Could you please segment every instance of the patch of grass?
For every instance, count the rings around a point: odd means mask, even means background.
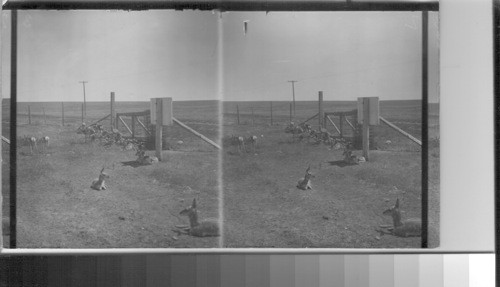
[[[148,177],[155,179],[161,184],[164,185],[182,187],[188,186],[194,189],[202,191],[211,190],[216,190],[218,185],[217,180],[217,175],[215,174],[212,176],[206,177],[200,176],[199,172],[193,169],[180,173],[168,171],[159,168],[157,169],[153,169],[148,175]]]
[[[247,162],[244,164],[232,164],[224,165],[224,177],[226,177],[237,180],[244,180],[255,176],[259,173],[263,171],[260,165],[256,162]]]
[[[51,164],[44,159],[46,158],[38,157],[32,157],[28,160],[30,160],[30,164],[23,165],[22,169],[18,168],[17,173],[17,180],[24,182],[34,182],[38,181],[41,177],[49,177],[55,171]]]

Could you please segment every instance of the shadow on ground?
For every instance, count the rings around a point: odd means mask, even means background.
[[[348,163],[343,160],[339,160],[335,161],[329,161],[328,163],[333,166],[343,167],[356,165],[358,164],[352,163]]]

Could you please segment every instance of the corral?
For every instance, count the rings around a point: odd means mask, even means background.
[[[356,165],[345,165],[342,151],[325,144],[301,140],[284,132],[289,120],[288,103],[274,103],[273,125],[268,115],[269,102],[223,102],[223,139],[233,135],[245,137],[258,136],[254,151],[248,145],[241,153],[231,146],[225,146],[222,152],[222,179],[223,197],[219,199],[219,151],[185,130],[176,126],[163,127],[166,138],[165,161],[157,165],[141,166],[136,164],[134,151],[128,151],[116,146],[105,147],[95,142],[84,142],[84,137],[74,132],[81,124],[78,103],[66,103],[65,125],[61,127],[60,104],[30,103],[32,115],[31,125],[24,111],[27,103],[18,103],[19,113],[17,120],[18,135],[49,136],[52,142],[47,150],[32,153],[25,147],[19,146],[17,151],[18,247],[31,248],[47,247],[64,248],[158,247],[266,247],[289,248],[315,247],[334,248],[420,247],[420,237],[402,238],[380,234],[376,230],[379,225],[390,225],[391,219],[381,213],[400,198],[404,218],[421,217],[421,146],[383,125],[373,127],[374,143],[370,152],[370,162]],[[219,136],[219,102],[175,102],[174,109],[175,116],[217,143]],[[175,225],[186,225],[189,221],[178,214],[193,198],[197,199],[201,218],[217,218],[223,212],[223,237],[199,238],[178,234],[172,230]],[[380,113],[388,120],[414,135],[421,134],[421,101],[388,101],[381,102]],[[429,123],[429,202],[434,212],[438,203],[439,167],[438,106],[431,103]],[[4,142],[3,159],[4,216],[8,214],[9,167],[8,144]],[[109,111],[109,103],[89,103],[87,122],[97,121]],[[296,122],[304,121],[317,111],[317,102],[298,102]],[[90,184],[104,165],[110,178],[106,180],[109,189],[102,191],[91,190]],[[346,112],[355,109],[356,102],[324,102],[325,111]],[[116,102],[117,110],[124,114],[147,108],[149,103]],[[297,189],[297,183],[309,165],[313,174],[311,190]],[[9,139],[8,105],[4,104],[3,135]],[[437,214],[430,214],[430,227],[438,231]],[[354,129],[343,128],[345,139],[352,140]],[[139,137],[146,136],[147,131],[133,131]],[[32,113],[44,106],[45,115]],[[334,125],[327,125],[328,132],[335,133]],[[337,118],[331,118],[338,128],[342,127]],[[237,123],[236,104],[240,113],[240,124]],[[361,150],[354,150],[354,154],[361,156]],[[125,125],[132,125],[124,116]],[[123,123],[120,130],[127,131]]]
[[[420,146],[387,126],[374,126],[373,131],[375,145],[370,152],[370,161],[359,165],[345,165],[342,149],[336,149],[324,144],[298,140],[284,130],[290,120],[289,103],[273,103],[272,126],[268,102],[225,102],[224,107],[224,134],[226,138],[232,135],[243,136],[258,135],[259,139],[255,153],[250,151],[239,154],[235,149],[225,151],[223,156],[224,208],[224,246],[231,247],[301,248],[305,247],[338,248],[376,248],[380,247],[419,248],[421,243],[420,237],[402,238],[380,234],[375,230],[378,226],[392,224],[390,217],[383,216],[382,212],[400,198],[404,218],[421,218],[422,171]],[[415,135],[421,135],[421,101],[387,101],[380,104],[380,115]],[[438,105],[431,103],[429,123],[429,188],[431,211],[436,212],[439,171]],[[297,116],[292,119],[298,123],[305,121],[318,111],[318,102],[299,102],[297,106]],[[339,112],[356,109],[356,102],[324,102],[325,110]],[[311,190],[301,190],[295,187],[309,165],[313,174]],[[437,213],[429,214],[431,229],[437,230]],[[344,128],[344,136],[352,141],[353,133]],[[354,150],[355,155],[362,156],[362,150]],[[334,128],[329,124],[329,132],[335,133]],[[429,238],[432,243],[437,238]]]
[[[125,150],[115,145],[105,147],[97,141],[85,142],[83,136],[75,133],[81,124],[80,103],[65,103],[65,124],[61,127],[61,103],[18,103],[17,135],[49,136],[52,142],[47,150],[31,152],[24,147],[17,146],[17,248],[124,248],[219,247],[219,238],[195,238],[173,232],[174,225],[188,224],[188,219],[178,214],[196,197],[201,217],[218,217],[218,153],[216,149],[185,130],[176,126],[164,126],[167,144],[163,153],[166,160],[155,165],[137,166],[135,150]],[[218,104],[214,101],[200,102],[175,102],[174,113],[181,120],[214,141],[218,140]],[[3,174],[4,216],[9,215],[9,146],[3,145]],[[109,112],[109,102],[87,102],[87,123],[93,123]],[[116,110],[125,113],[149,108],[149,102],[116,102]],[[107,190],[99,191],[89,188],[103,166],[111,178],[106,179]],[[3,103],[3,135],[9,139],[9,103]],[[29,125],[26,111],[30,104],[31,123]],[[119,128],[126,133],[123,123]],[[146,151],[152,155],[155,151]],[[141,131],[137,136],[144,136]]]

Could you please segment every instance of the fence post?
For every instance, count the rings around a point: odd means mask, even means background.
[[[256,124],[255,123],[254,113],[254,109],[252,105],[251,109],[252,115],[252,125]]]
[[[342,113],[339,118],[339,123],[340,137],[343,137],[343,125],[344,117],[345,117]]]
[[[120,115],[122,114],[118,113],[116,114],[115,115],[115,120],[114,124],[115,122],[115,126],[114,128],[118,130],[119,128],[119,118],[122,116]]]
[[[31,124],[31,118],[30,107],[28,104],[28,122],[30,126]]]
[[[66,125],[65,124],[65,123],[64,116],[65,118],[64,111],[64,102],[61,102],[62,106],[62,126]]]
[[[290,103],[290,124],[293,120],[292,119],[292,103]]]
[[[162,110],[163,105],[162,103],[162,99],[158,98],[155,103],[156,103],[156,120],[155,127],[156,133],[155,142],[156,156],[160,161],[164,160],[162,158],[162,121],[163,123],[162,115],[163,111]]]
[[[115,129],[115,121],[114,123],[115,117],[115,93],[113,92],[111,92],[110,99],[110,122],[112,130],[114,127]]]
[[[131,125],[132,137],[135,138],[135,126],[136,116],[132,116],[131,121]]]
[[[270,109],[271,123],[271,127],[273,124],[273,103],[271,100],[270,105]]]
[[[240,124],[240,117],[239,110],[239,106],[238,105],[236,106],[237,112],[237,122],[239,126]]]
[[[323,110],[323,91],[319,91],[319,96],[318,94],[319,102],[319,112],[318,116],[319,118],[319,125],[320,129],[324,127],[324,122],[325,120]]]
[[[367,162],[369,159],[369,99],[367,98],[363,98],[363,122],[362,137],[363,155]]]

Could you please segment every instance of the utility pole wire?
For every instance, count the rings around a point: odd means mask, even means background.
[[[84,102],[84,116],[86,119],[86,102],[85,87],[85,83],[88,83],[88,81],[81,81],[79,82],[83,84],[83,88]]]
[[[295,104],[295,99],[294,84],[294,83],[299,81],[294,80],[289,80],[291,81],[287,81],[290,82],[292,84],[292,88],[293,102],[293,115],[295,118],[296,113]]]

